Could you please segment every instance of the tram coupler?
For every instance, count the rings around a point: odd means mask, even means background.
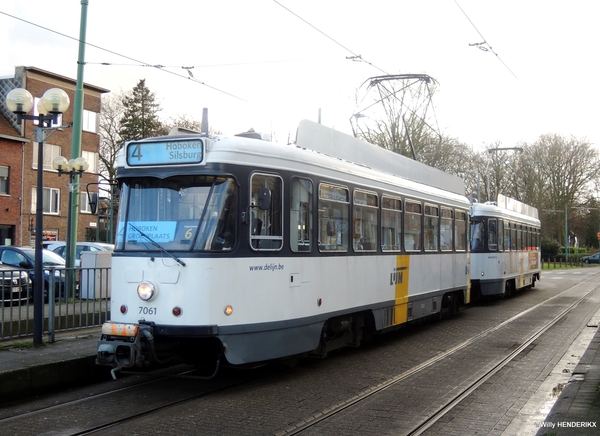
[[[155,344],[148,338],[153,338],[151,333],[152,327],[148,325],[138,324],[126,324],[120,323],[108,322],[103,324],[101,338],[98,342],[98,348],[96,360],[96,364],[113,367],[111,374],[112,378],[116,380],[116,372],[124,368],[141,367],[148,361],[148,350]],[[155,354],[151,352],[150,355]]]

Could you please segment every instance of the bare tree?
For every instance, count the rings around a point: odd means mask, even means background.
[[[114,93],[110,95],[106,95],[102,96],[99,131],[100,129],[100,169],[102,174],[109,180],[116,180],[116,162],[118,153],[124,141],[120,133],[122,129],[121,121],[124,114],[123,100],[125,95],[121,90],[119,93]]]
[[[531,146],[533,159],[540,165],[540,169],[547,180],[546,189],[555,206],[564,205],[572,206],[584,203],[593,193],[596,187],[597,179],[600,172],[600,165],[598,151],[592,147],[592,144],[585,139],[580,139],[553,134],[544,134]]]
[[[589,141],[571,136],[567,137],[556,134],[546,134],[540,136],[536,142],[526,146],[520,161],[516,168],[520,169],[515,175],[519,192],[522,193],[524,201],[538,207],[544,224],[542,230],[545,235],[561,242],[565,241],[565,228],[568,222],[570,232],[582,234],[587,232],[589,240],[590,229],[598,227],[596,222],[590,224],[586,221],[594,220],[597,215],[594,211],[597,203],[595,197],[598,187],[598,178],[600,174],[600,157],[598,152]]]

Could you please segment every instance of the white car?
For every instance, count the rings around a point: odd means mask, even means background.
[[[112,244],[97,242],[76,242],[76,252],[74,265],[79,268],[80,264],[80,257],[82,252],[87,251],[114,251],[114,245]],[[49,244],[48,249],[56,253],[62,257],[66,259],[66,242],[62,241],[57,241]]]

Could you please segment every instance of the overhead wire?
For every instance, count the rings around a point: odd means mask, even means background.
[[[273,0],[275,3],[293,15],[318,32],[343,49],[352,54],[352,56],[345,58],[350,60],[363,62],[384,73],[385,74],[389,74],[389,73],[370,62],[365,60],[361,55],[356,53],[332,37],[327,34],[305,19],[287,7],[282,4],[277,0]]]
[[[482,39],[484,42],[469,44],[471,46],[475,46],[484,51],[489,51],[495,55],[496,57],[513,76],[517,79],[519,78],[516,75],[492,48],[477,27],[466,13],[459,4],[457,0],[454,0],[455,3]]]
[[[179,74],[164,68],[164,66],[157,64],[155,65],[141,61],[136,59],[99,46],[85,41],[86,45],[115,55],[144,65],[145,66],[152,67],[157,69],[184,79],[190,80],[201,85],[218,92],[247,103],[251,103],[250,102],[240,97],[228,92],[210,85],[209,85],[202,81],[194,78],[192,74],[191,76],[188,69],[188,75]],[[46,27],[15,16],[0,10],[0,13],[9,17],[56,34],[75,41],[80,42],[79,38],[73,37]]]
[[[277,4],[290,13],[305,23],[330,40],[348,52],[353,56],[347,56],[346,59],[364,62],[383,73],[389,76],[389,73],[370,62],[363,59],[361,55],[356,53],[332,37],[330,36],[302,17],[282,4],[277,0],[272,0]],[[371,104],[368,108],[380,103],[384,100],[391,97],[395,97],[400,90],[398,90],[383,97]],[[402,105],[409,111],[416,115],[404,102],[399,100]],[[437,125],[438,123],[437,118],[434,110],[434,117]],[[428,127],[435,131],[431,126],[425,122]],[[409,84],[403,88],[409,87],[413,84]],[[431,103],[431,95],[430,93],[429,98]],[[356,113],[362,112],[361,110]]]
[[[115,65],[126,66],[138,66],[155,68],[181,78],[187,79],[211,89],[247,103],[251,103],[250,102],[236,95],[210,85],[200,80],[195,78],[191,70],[195,68],[202,68],[220,66],[227,66],[255,64],[262,62],[221,64],[207,65],[177,66],[167,66],[160,64],[151,64],[85,41],[86,45],[137,63],[138,64],[124,64],[104,62],[87,62],[85,64],[111,66]],[[352,55],[346,57],[346,59],[365,63],[385,74],[389,76],[389,73],[363,58],[362,55],[356,53],[306,20],[293,11],[276,0],[274,0],[275,3],[306,24]],[[64,37],[75,41],[80,42],[79,38],[73,37],[60,32],[2,11],[0,11],[1,14]],[[167,68],[180,68],[186,70],[187,75],[177,73]],[[279,62],[287,62],[285,61],[271,61],[262,63]]]
[[[86,45],[111,54],[136,62],[138,64],[123,64],[104,62],[87,62],[85,64],[111,66],[115,65],[126,66],[138,66],[155,68],[181,78],[191,80],[199,84],[239,100],[249,103],[248,101],[236,95],[210,85],[200,80],[195,78],[191,70],[196,67],[201,68],[212,66],[223,66],[244,65],[249,63],[239,63],[191,66],[167,66],[160,64],[151,64],[88,42],[85,42]],[[361,55],[356,53],[319,29],[315,26],[276,0],[274,2],[293,15],[351,54],[353,56],[347,56],[346,59],[363,62],[371,66],[384,74],[389,74],[384,70],[364,59]],[[0,13],[4,15],[69,39],[80,42],[79,38],[74,37],[2,11]],[[167,68],[181,68],[187,70],[187,75],[177,73]],[[284,61],[271,61],[274,62],[286,62]]]
[[[116,66],[137,66],[144,67],[167,68],[180,68],[185,69],[204,68],[227,67],[233,66],[256,65],[279,63],[294,63],[312,61],[316,59],[285,59],[283,60],[257,61],[247,62],[237,62],[214,64],[193,65],[189,66],[175,65],[167,65],[157,64],[153,65],[142,63],[125,63],[103,62],[94,62],[86,61],[86,64],[91,65]]]
[[[377,66],[363,59],[361,55],[356,53],[332,37],[330,36],[302,17],[282,4],[277,0],[272,0],[277,4],[290,13],[305,23],[342,48],[352,54],[345,59],[364,62],[389,76],[390,74]],[[390,93],[388,90],[388,95],[379,99],[366,108],[369,108],[377,104],[390,97],[396,97],[396,95],[400,90]],[[424,123],[441,137],[439,133],[439,124],[435,113],[435,109],[433,109],[434,115],[433,115],[436,125],[438,125],[437,131],[424,120]],[[410,112],[414,115],[418,116],[411,108],[406,105],[403,101],[399,100],[402,105]],[[426,88],[430,91],[429,96],[429,101],[433,107],[432,96],[428,84]],[[412,86],[412,83],[402,88],[403,89]],[[361,110],[356,113],[362,112]]]

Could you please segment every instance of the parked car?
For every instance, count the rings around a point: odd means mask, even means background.
[[[65,260],[57,254],[43,248],[42,253],[42,264],[44,279],[44,284],[43,288],[44,294],[44,301],[48,303],[48,291],[50,287],[50,283],[54,282],[54,294],[55,298],[61,298],[65,296],[66,285]],[[26,270],[33,283],[35,283],[35,249],[31,247],[0,246],[0,261],[5,265],[22,270]],[[54,278],[50,274],[51,268],[54,268]],[[33,295],[33,287],[31,293]]]
[[[582,257],[581,260],[586,264],[596,263],[600,263],[600,252],[589,256]]]
[[[74,266],[80,267],[80,258],[82,252],[103,251],[114,251],[114,245],[112,244],[97,242],[76,242],[76,252]],[[57,241],[48,245],[48,249],[66,259],[66,242],[62,241]]]
[[[32,289],[31,284],[31,280],[27,272],[7,265],[5,265],[0,262],[0,305],[6,305],[18,303],[25,303],[29,298],[29,293]]]

